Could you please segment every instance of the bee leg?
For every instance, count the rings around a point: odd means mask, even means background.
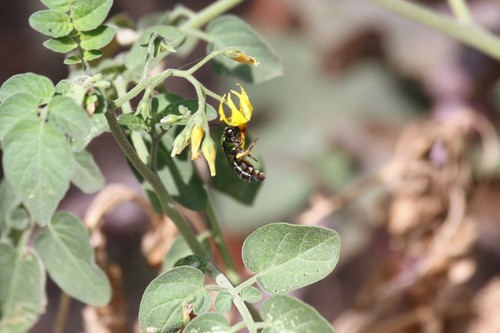
[[[258,138],[257,138],[253,140],[252,141],[247,149],[236,155],[236,159],[239,160],[243,158],[248,156],[249,157],[256,161],[257,161],[250,153],[253,148],[255,145]]]

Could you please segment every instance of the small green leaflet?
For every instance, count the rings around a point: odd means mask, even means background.
[[[99,190],[104,187],[105,181],[104,177],[101,172],[99,168],[94,160],[92,155],[86,150],[82,150],[82,151],[74,153],[74,168],[73,173],[71,177],[71,182],[77,186],[82,192],[87,193],[93,193]]]
[[[70,17],[65,13],[60,11],[50,10],[43,10],[34,13],[30,16],[29,21],[30,26],[35,30],[43,34],[53,38],[57,38],[66,36],[70,34],[73,29],[73,25],[71,24]]]
[[[104,21],[108,14],[113,2],[112,0],[86,0],[84,1],[75,1],[73,10],[71,12],[71,16],[75,29],[79,31],[89,31],[97,28]]]
[[[186,326],[184,333],[230,333],[234,331],[232,331],[228,321],[224,316],[218,313],[205,313],[197,317]]]
[[[86,112],[80,105],[76,103],[74,99],[66,96],[56,96],[48,103],[49,115],[49,119],[55,123],[63,132],[76,139],[82,139],[89,135],[90,129],[90,119]]]

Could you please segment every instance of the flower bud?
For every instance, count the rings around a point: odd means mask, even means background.
[[[256,66],[259,65],[259,61],[257,61],[255,57],[252,57],[236,49],[230,49],[225,52],[224,51],[224,55],[236,61],[241,63],[248,64]]]
[[[209,166],[210,172],[210,174],[212,177],[216,175],[215,161],[216,155],[216,147],[214,142],[212,138],[211,138],[208,134],[203,141],[201,149],[203,155],[207,162]]]
[[[180,120],[186,118],[184,117],[172,114],[169,114],[161,119],[160,122],[163,125],[169,125],[169,126],[174,124]]]
[[[174,139],[171,155],[173,157],[178,154],[180,154],[189,143],[190,141],[190,134],[187,126],[180,134]]]

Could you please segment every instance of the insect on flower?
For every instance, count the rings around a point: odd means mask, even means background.
[[[254,147],[256,140],[252,141],[246,151],[243,146],[241,133],[238,127],[229,126],[224,128],[224,130],[221,141],[222,147],[229,162],[232,168],[240,179],[244,180],[251,183],[259,183],[265,179],[265,174],[254,167],[251,162],[249,162],[247,156],[255,160],[250,154],[251,149]]]

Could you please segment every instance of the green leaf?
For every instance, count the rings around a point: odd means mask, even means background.
[[[139,39],[135,42],[130,51],[125,58],[125,64],[128,69],[136,74],[139,79],[144,67],[146,60],[148,49],[147,47],[141,46],[148,43],[152,33],[158,33],[164,38],[170,41],[170,46],[177,47],[182,43],[185,38],[185,34],[179,29],[173,26],[156,25],[144,31]],[[162,52],[157,57],[150,59],[150,68],[152,68],[162,59],[170,53],[168,52]]]
[[[13,247],[6,244],[0,243],[0,332],[9,333],[22,333],[26,332],[36,323],[40,316],[44,311],[46,303],[45,290],[45,276],[41,262],[35,253],[27,249],[19,252]]]
[[[38,104],[46,104],[52,97],[54,93],[54,86],[51,80],[46,77],[32,73],[25,73],[14,75],[4,82],[0,89],[0,101],[3,101],[10,96],[19,93],[26,93],[38,98]]]
[[[0,106],[0,142],[11,128],[16,125],[20,121],[29,118],[36,119],[36,115],[38,110],[38,100],[36,97],[26,93],[18,93],[9,96]]]
[[[21,231],[25,229],[29,226],[30,222],[30,217],[28,213],[22,206],[11,211],[7,218],[7,224],[10,228]]]
[[[83,59],[86,61],[91,61],[99,58],[103,55],[102,51],[98,50],[87,50],[85,51],[84,52]]]
[[[100,135],[105,132],[109,131],[109,127],[104,114],[100,113],[98,114],[94,114],[90,120],[90,131],[88,135],[84,138],[80,139],[75,139],[72,143],[72,150],[76,152],[83,150],[94,138]]]
[[[265,329],[261,333],[335,333],[329,322],[322,317],[314,308],[299,300],[288,296],[273,296],[266,301],[262,306],[260,312],[264,322],[272,326]]]
[[[36,248],[42,259],[52,280],[64,291],[71,296],[83,302],[91,305],[100,306],[107,304],[111,297],[111,288],[107,277],[104,273],[95,263],[94,253],[90,243],[88,233],[82,222],[78,217],[66,212],[56,212],[47,229],[42,231],[36,238],[35,243]]]
[[[232,305],[232,298],[231,294],[227,291],[222,291],[218,293],[214,302],[214,306],[216,311],[220,313],[225,313],[229,311],[231,309]]]
[[[233,332],[229,323],[227,319],[223,315],[216,313],[207,313],[193,319],[186,327],[184,330],[184,333],[228,333]]]
[[[56,96],[48,103],[49,119],[55,123],[61,130],[70,136],[77,139],[85,138],[90,133],[90,120],[84,109],[71,98],[66,96]]]
[[[8,220],[15,209],[21,203],[21,199],[17,195],[14,189],[6,179],[2,179],[0,183],[0,231],[4,231],[7,226]]]
[[[340,240],[338,234],[333,230],[321,227],[293,225],[285,223],[272,223],[259,228],[248,237],[243,244],[242,255],[245,266],[251,271],[257,273],[257,282],[262,289],[270,293],[283,293],[306,286],[324,278],[333,270],[339,258],[340,248]]]
[[[81,47],[85,50],[98,50],[110,43],[113,39],[117,30],[116,27],[112,26],[104,25],[100,25],[99,27],[90,31],[80,33]]]
[[[45,35],[55,38],[57,38],[69,35],[72,31],[73,27],[71,23],[70,18],[65,12],[53,10],[43,10],[33,13],[29,18],[29,23],[32,28],[37,31]]]
[[[50,39],[44,42],[43,45],[48,49],[54,52],[65,54],[77,48],[78,44],[71,38],[67,36],[62,37]]]
[[[215,189],[246,205],[252,205],[263,183],[249,183],[239,178],[236,174],[225,155],[221,145],[217,145],[216,166],[217,173],[215,177],[212,177],[212,183]],[[213,136],[219,138],[222,134],[223,128],[221,127],[211,131]],[[258,159],[260,166],[252,161],[257,169],[262,170],[259,156],[252,151],[252,155]],[[247,135],[246,141],[251,143],[252,137]]]
[[[81,64],[82,62],[82,58],[81,60],[80,56],[72,55],[74,56],[69,56],[65,58],[63,63],[67,65]]]
[[[118,123],[122,126],[127,128],[133,131],[138,131],[145,130],[147,129],[147,125],[146,123],[141,116],[132,114],[130,113],[126,113],[128,114],[123,114],[118,117]]]
[[[186,313],[192,308],[195,314],[201,314],[209,310],[210,304],[210,297],[204,286],[204,274],[200,271],[194,268],[187,266],[181,266],[168,271],[162,274],[152,281],[146,289],[141,300],[139,311],[139,321],[142,332],[150,329],[157,333],[175,332],[185,324],[189,319]]]
[[[69,187],[69,181],[72,171],[72,156],[66,139],[63,134],[59,132],[55,126],[38,120],[23,120],[15,125],[4,138],[4,150],[3,161],[5,176],[21,199],[33,218],[42,226],[47,224],[60,201]]]
[[[83,150],[73,154],[75,163],[73,173],[71,177],[71,182],[77,186],[81,190],[85,193],[92,193],[97,191],[103,188],[105,183],[104,177],[101,172],[94,160],[92,154],[85,150]]]
[[[235,16],[231,15],[224,15],[210,22],[207,27],[207,33],[211,36],[213,41],[208,46],[208,52],[229,47],[234,47],[238,48],[244,53],[257,59],[261,64],[256,66],[239,63],[232,59],[224,57],[219,57],[213,60],[216,71],[221,74],[232,75],[251,83],[260,83],[281,76],[283,72],[283,67],[279,58],[267,43],[247,24],[242,20]]]
[[[107,16],[112,5],[113,1],[111,0],[81,0],[76,2],[75,0],[73,9],[71,15],[75,29],[82,32],[93,30],[100,26]]]
[[[240,295],[242,299],[246,302],[251,303],[255,303],[261,300],[262,298],[262,293],[256,288],[252,286],[247,286],[241,291]]]
[[[55,10],[63,11],[65,12],[69,10],[72,0],[41,0],[42,3],[50,9]]]

